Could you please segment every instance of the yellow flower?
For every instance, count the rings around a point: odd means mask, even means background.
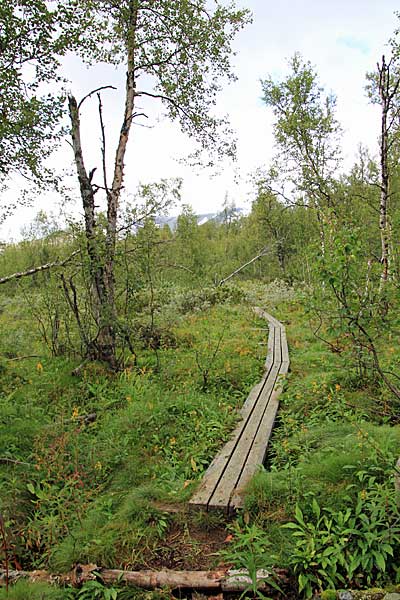
[[[100,461],[97,461],[94,467],[96,470],[100,470],[102,469],[102,465]]]
[[[132,397],[129,395],[127,395],[126,398],[127,402],[131,402],[132,401]]]
[[[41,362],[38,362],[36,366],[36,371],[37,369],[38,373],[42,373],[43,371],[43,364],[42,366]]]
[[[366,490],[364,488],[360,493],[361,499],[365,500],[364,499],[366,498],[367,494]]]
[[[172,438],[171,437],[169,441],[170,445],[171,446],[172,446],[176,444],[176,439],[177,438],[173,437]]]
[[[76,419],[77,418],[79,414],[79,410],[77,406],[74,406],[73,408],[72,415],[72,419]]]
[[[336,391],[340,391],[341,390],[341,386],[338,384],[336,384],[335,387]]]

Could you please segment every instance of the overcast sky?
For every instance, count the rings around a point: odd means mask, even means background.
[[[376,153],[379,130],[379,110],[368,103],[365,93],[365,73],[373,69],[383,53],[390,54],[386,43],[399,23],[393,12],[400,9],[398,1],[392,0],[237,0],[237,5],[249,8],[253,14],[253,23],[239,34],[234,45],[236,53],[233,62],[238,81],[223,89],[218,102],[218,112],[229,114],[238,139],[238,160],[236,166],[226,163],[220,175],[183,166],[177,161],[193,147],[179,131],[177,124],[172,124],[162,117],[156,106],[146,105],[149,129],[135,125],[127,157],[125,185],[127,192],[134,193],[138,182],[148,183],[166,177],[183,177],[183,202],[191,204],[198,214],[221,208],[226,192],[238,207],[248,205],[252,197],[249,176],[255,169],[267,164],[273,153],[272,116],[261,100],[260,80],[269,75],[278,78],[286,76],[287,59],[298,51],[314,65],[326,90],[334,92],[338,97],[337,116],[344,129],[343,147],[346,167],[351,165],[360,141]],[[68,58],[64,66],[73,93],[79,98],[98,86],[109,84],[115,85],[119,91],[105,91],[103,99],[111,159],[113,144],[113,132],[118,132],[121,124],[121,104],[124,88],[124,72],[109,67],[83,68],[76,59]],[[97,104],[95,100],[86,102],[82,115],[87,168],[100,166],[98,148]],[[30,210],[20,209],[15,217],[8,219],[0,231],[0,240],[17,239],[22,224],[29,222],[39,208],[57,213],[54,199],[43,198]],[[54,159],[57,164],[71,164],[71,149],[66,144]],[[74,210],[79,213],[78,203]]]

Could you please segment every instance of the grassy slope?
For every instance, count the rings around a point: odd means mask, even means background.
[[[394,489],[394,466],[400,453],[400,425],[395,425],[396,405],[388,403],[386,391],[372,381],[360,381],[347,355],[339,355],[312,334],[312,324],[298,301],[273,302],[267,297],[259,300],[287,325],[291,362],[291,370],[273,436],[266,470],[262,470],[253,481],[247,501],[247,509],[256,528],[255,539],[261,538],[260,547],[269,548],[269,557],[263,562],[288,567],[297,575],[304,594],[311,595],[311,588],[359,586],[399,579],[400,529]],[[360,557],[360,563],[347,572],[353,555]],[[337,515],[347,515],[347,524],[337,525]],[[297,528],[285,529],[281,525],[288,521],[294,521]],[[386,543],[387,554],[382,550],[383,559],[376,558]],[[340,559],[330,552],[336,546]],[[247,531],[242,525],[241,535]]]
[[[5,514],[12,544],[23,567],[48,565],[55,569],[69,569],[74,562],[97,562],[104,566],[140,568],[152,561],[162,561],[161,541],[175,525],[173,517],[156,507],[166,503],[180,504],[188,498],[217,449],[227,437],[237,418],[235,409],[243,402],[248,390],[258,378],[265,349],[258,344],[264,333],[254,328],[256,321],[248,307],[228,304],[205,308],[184,314],[177,319],[157,352],[161,367],[157,372],[155,352],[144,348],[139,354],[139,364],[111,378],[98,365],[89,366],[79,379],[70,375],[75,363],[67,359],[44,356],[21,360],[3,360],[1,386],[2,404],[0,455],[28,463],[0,465],[1,481],[1,510]],[[2,329],[17,328],[24,343],[5,349],[8,354],[32,354],[29,325],[20,306],[20,310],[2,314]],[[98,414],[95,422],[85,426],[79,417],[92,413]],[[37,345],[34,353],[44,351]]]
[[[235,423],[235,410],[259,375],[265,349],[260,343],[266,333],[256,329],[264,324],[255,320],[247,307],[228,304],[211,307],[205,302],[175,319],[173,342],[167,340],[159,353],[162,369],[156,374],[154,352],[144,349],[140,354],[139,369],[131,368],[111,380],[97,367],[88,368],[79,380],[70,376],[73,363],[65,359],[27,359],[23,361],[3,361],[1,439],[1,456],[12,456],[33,465],[1,465],[1,509],[7,517],[11,541],[23,566],[45,564],[57,569],[67,569],[76,560],[110,566],[136,568],[163,565],[179,568],[207,566],[220,559],[206,555],[222,545],[226,534],[220,522],[207,519],[194,523],[184,512],[172,517],[162,509],[164,504],[181,505],[190,495],[202,472]],[[247,564],[288,566],[296,572],[293,531],[282,528],[282,523],[293,520],[297,503],[307,524],[315,524],[313,498],[321,508],[338,514],[361,501],[369,519],[372,504],[378,508],[393,501],[393,464],[400,451],[400,428],[387,425],[384,404],[387,400],[376,385],[359,385],[350,367],[344,368],[343,359],[314,337],[298,298],[282,286],[246,286],[247,303],[262,305],[287,324],[292,366],[268,460],[268,471],[261,471],[251,486],[246,513],[231,525],[232,539],[221,558],[241,566]],[[30,333],[32,326],[24,321],[18,301],[9,303],[1,318],[6,351],[28,353],[43,351]],[[313,588],[333,574],[322,575],[298,553],[297,560],[312,577]],[[84,427],[77,417],[94,411],[99,415],[95,423]],[[375,564],[367,570],[376,581],[384,580],[384,571]],[[382,544],[382,532],[389,530],[385,522],[371,543],[372,549]],[[386,556],[387,577],[395,577],[396,561]],[[203,390],[202,376],[212,362],[207,390]],[[305,548],[313,535],[305,527],[305,538],[297,537]],[[11,343],[13,329],[18,332],[17,345]],[[212,355],[220,339],[222,344],[213,362]],[[321,539],[321,524],[313,536]],[[361,585],[369,583],[367,578],[357,577]],[[393,544],[397,551],[400,547],[398,535]],[[199,531],[210,531],[203,539]]]

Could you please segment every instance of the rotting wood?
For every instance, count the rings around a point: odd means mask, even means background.
[[[78,588],[84,583],[91,580],[99,579],[106,584],[120,583],[146,589],[166,588],[175,589],[192,589],[211,590],[227,592],[244,592],[253,582],[247,570],[231,570],[224,568],[211,571],[177,571],[169,570],[153,571],[149,570],[137,571],[126,571],[114,569],[103,569],[93,565],[77,565],[74,570],[66,574],[54,574],[40,570],[28,572],[24,571],[8,571],[0,569],[0,585],[6,585],[6,579],[10,585],[21,579],[26,579],[32,582],[45,582],[57,585],[71,585]],[[259,570],[256,574],[258,589],[263,590],[267,589],[268,585],[266,581],[271,574],[264,570]]]
[[[189,507],[210,510],[222,510],[229,513],[243,506],[243,496],[247,485],[252,477],[263,463],[279,406],[279,398],[283,385],[283,380],[289,370],[289,356],[285,328],[279,321],[260,308],[254,308],[255,314],[269,321],[268,350],[263,377],[260,382],[253,387],[241,410],[242,420],[235,429],[230,439],[214,459],[205,474],[199,488],[190,501]]]

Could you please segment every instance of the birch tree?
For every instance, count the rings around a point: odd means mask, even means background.
[[[25,193],[33,183],[35,189],[45,186],[54,188],[60,180],[49,166],[48,160],[58,143],[63,137],[62,119],[65,112],[65,94],[63,88],[65,82],[62,76],[60,59],[70,50],[88,58],[99,48],[99,41],[103,40],[103,33],[96,28],[88,6],[83,3],[79,5],[73,0],[46,1],[42,0],[15,0],[0,2],[0,192],[5,191],[14,177],[23,183],[23,194],[13,206],[3,204],[0,216],[0,222],[6,218],[25,197]]]
[[[393,56],[388,62],[383,54],[381,61],[377,63],[377,69],[375,73],[366,76],[370,83],[369,89],[371,97],[373,103],[379,103],[381,110],[381,118],[379,143],[380,175],[378,184],[380,193],[379,212],[379,226],[381,245],[381,254],[380,261],[382,266],[381,279],[381,285],[383,289],[389,277],[391,258],[390,254],[391,242],[391,232],[389,214],[389,207],[391,195],[391,177],[393,169],[393,149],[398,133],[400,111],[398,94],[400,83],[400,78],[396,61]]]
[[[276,81],[270,77],[262,81],[263,99],[267,106],[271,107],[275,118],[274,133],[278,149],[274,167],[275,173],[278,179],[288,179],[295,190],[306,196],[310,204],[320,212],[326,208],[333,209],[335,204],[332,190],[334,178],[340,163],[341,153],[339,143],[340,127],[335,117],[336,99],[333,94],[326,94],[319,84],[316,72],[310,63],[303,60],[297,52],[289,63],[290,73],[283,81]]]
[[[235,35],[249,19],[249,12],[235,9],[233,4],[214,3],[215,9],[209,10],[206,0],[121,0],[103,0],[92,2],[86,0],[83,4],[94,12],[97,29],[106,41],[101,49],[101,59],[126,68],[125,100],[118,143],[115,150],[113,172],[108,174],[105,153],[105,135],[100,91],[97,92],[102,143],[102,180],[100,184],[94,181],[93,174],[86,169],[81,137],[80,108],[82,104],[72,94],[68,99],[72,141],[84,212],[87,249],[90,265],[93,310],[98,326],[97,336],[91,342],[90,355],[109,364],[112,369],[117,368],[116,348],[117,338],[115,292],[115,258],[117,238],[117,226],[124,175],[125,156],[133,121],[144,113],[137,106],[140,99],[146,97],[162,103],[169,118],[178,122],[183,131],[198,141],[200,152],[213,152],[214,156],[234,155],[235,148],[226,119],[215,118],[213,111],[222,78],[235,79],[230,66],[231,44]],[[103,240],[99,232],[95,201],[95,193],[104,193],[107,207],[106,231]]]

